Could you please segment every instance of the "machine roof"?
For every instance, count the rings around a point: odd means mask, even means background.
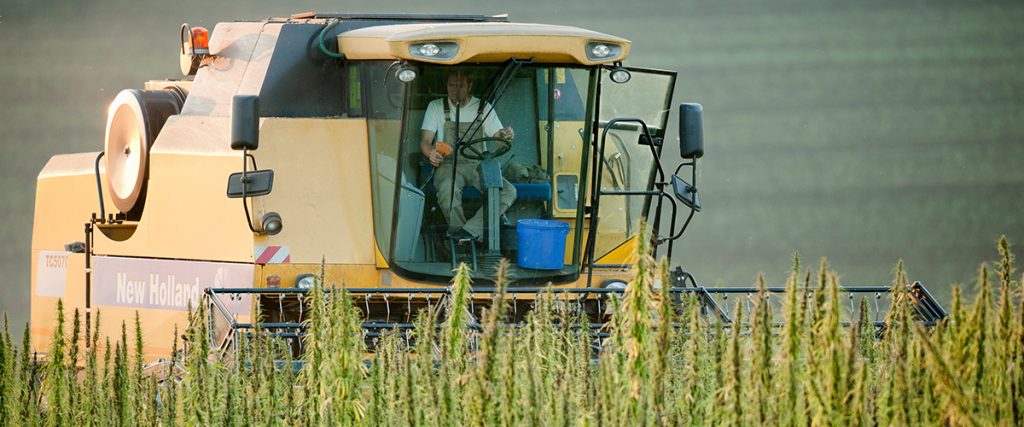
[[[534,58],[536,62],[575,63],[588,65],[621,61],[628,55],[630,41],[619,37],[575,27],[541,24],[494,22],[459,22],[455,23],[425,23],[373,26],[344,32],[338,35],[338,42],[342,52],[350,59],[404,59],[447,64],[455,64],[465,62],[501,62],[513,57],[520,58]],[[446,60],[433,60],[413,55],[410,51],[411,44],[430,42],[456,42],[459,47],[454,57]],[[587,56],[588,44],[593,42],[610,43],[620,48],[617,54],[597,61]]]

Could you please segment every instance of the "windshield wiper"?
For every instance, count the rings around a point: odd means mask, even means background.
[[[454,148],[458,148],[469,135],[474,135],[481,128],[488,117],[492,114],[498,102],[504,95],[507,91],[509,85],[523,64],[531,64],[535,59],[522,59],[512,58],[506,64],[499,74],[492,78],[487,87],[489,90],[485,98],[480,101],[487,105],[491,105],[489,109],[480,108],[464,134],[459,135],[456,128],[456,144]],[[456,117],[456,123],[460,123],[458,117]],[[455,114],[458,116],[458,109]]]
[[[465,140],[469,135],[473,135],[482,127],[484,122],[493,112],[497,103],[506,92],[510,83],[523,64],[529,64],[533,62],[534,58],[524,59],[511,58],[499,74],[488,83],[489,92],[485,99],[480,100],[482,104],[473,120],[465,133],[460,135],[459,131],[461,104],[455,108],[455,143],[453,147],[453,155],[452,174],[449,207],[449,217],[450,217],[455,195],[455,176],[457,169],[460,149]],[[485,115],[483,106],[491,104]]]

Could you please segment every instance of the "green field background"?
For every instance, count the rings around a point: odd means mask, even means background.
[[[826,255],[847,285],[888,283],[896,260],[903,259],[913,280],[921,280],[945,300],[953,283],[970,283],[981,261],[996,259],[995,242],[1002,233],[1021,245],[1024,237],[1024,2],[908,1],[679,1],[355,2],[248,2],[32,1],[0,1],[0,309],[9,313],[17,326],[28,317],[31,230],[35,176],[52,154],[102,150],[106,106],[122,88],[141,88],[145,79],[178,78],[177,39],[181,22],[212,27],[218,21],[284,16],[305,11],[511,14],[513,21],[575,25],[624,37],[634,41],[629,65],[679,70],[675,102],[701,102],[705,109],[706,156],[701,162],[699,184],[704,208],[677,246],[675,258],[706,285],[749,285],[759,271],[767,274],[770,283],[782,283],[794,251],[811,264]],[[677,128],[673,122],[669,137],[674,142]]]

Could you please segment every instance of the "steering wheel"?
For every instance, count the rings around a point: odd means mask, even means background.
[[[461,144],[459,148],[459,155],[472,160],[482,160],[500,157],[508,153],[512,147],[512,141],[508,139],[500,137],[480,137]],[[487,142],[501,142],[504,144],[494,151],[487,150],[481,151],[474,147]]]

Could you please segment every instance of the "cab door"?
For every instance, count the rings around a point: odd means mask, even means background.
[[[651,213],[652,196],[640,194],[628,195],[608,195],[609,191],[635,193],[653,190],[654,179],[662,179],[656,156],[660,157],[671,105],[676,76],[674,71],[637,68],[626,68],[630,75],[629,81],[618,83],[611,79],[612,70],[603,69],[600,81],[600,98],[598,121],[591,161],[590,206],[599,210],[596,216],[591,212],[591,224],[597,222],[596,232],[591,233],[593,244],[589,253],[597,265],[617,265],[632,264],[635,251],[632,245],[639,238],[649,238],[650,228],[645,236],[638,236],[640,221]],[[605,153],[600,153],[603,144]]]

